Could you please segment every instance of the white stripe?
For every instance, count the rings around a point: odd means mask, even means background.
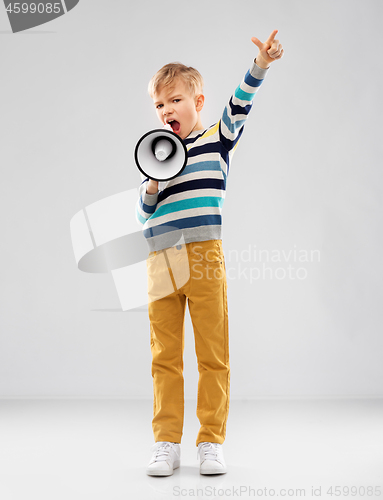
[[[233,104],[235,105],[244,107],[244,106],[248,105],[254,101],[252,100],[244,100],[240,99],[235,96],[233,96],[232,99]]]
[[[156,210],[160,207],[172,202],[183,200],[190,199],[198,197],[205,197],[214,196],[218,197],[225,198],[225,191],[220,189],[211,188],[207,189],[202,189],[187,191],[180,193],[176,193],[168,197],[164,200],[158,204]]]
[[[213,153],[204,153],[197,156],[188,158],[188,165],[192,165],[196,163],[206,162],[210,161],[217,162],[217,153],[219,157],[219,153],[215,152],[211,152]],[[218,138],[216,141],[211,141],[211,143],[218,142]]]
[[[246,120],[248,116],[248,114],[237,114],[233,115],[230,107],[228,107],[227,112],[227,114],[232,124],[233,123],[234,123],[241,120]]]
[[[147,185],[146,183],[139,186],[139,198],[136,203],[136,208],[138,212],[143,218],[147,219],[153,214],[145,212],[140,206],[140,202],[144,203],[142,198],[146,191],[146,187]],[[139,220],[140,224],[144,224],[140,221]],[[136,213],[136,217],[138,221],[137,215]]]
[[[224,136],[231,141],[233,141],[236,137],[238,134],[238,129],[236,129],[233,133],[231,132],[230,131],[224,122],[222,120],[221,125],[221,131]]]
[[[220,167],[224,172],[227,176],[227,164],[219,153],[213,152],[215,153],[207,153],[201,154],[196,157],[188,158],[188,165],[199,164],[197,163],[211,161],[220,163]],[[217,178],[221,178],[221,175],[213,175],[218,172],[214,170],[209,171],[212,175],[209,174],[210,177]],[[202,171],[197,173],[201,174],[198,178],[203,177],[202,173],[206,171]],[[179,178],[186,177],[187,176],[182,176]],[[221,120],[221,124],[223,123]]]
[[[204,145],[207,144],[217,142],[219,141],[218,132],[218,127],[217,130],[214,134],[212,134],[207,137],[203,136],[199,138],[191,145],[190,149],[197,146],[199,147]],[[215,127],[217,125],[215,124],[211,126],[205,134],[211,129]],[[187,148],[189,147],[188,145]]]
[[[221,168],[225,173],[227,176],[227,165],[220,154],[215,152],[213,153],[207,153],[201,154],[196,157],[190,158],[188,160],[188,164],[192,165],[195,164],[202,162],[212,161],[221,163],[220,164]],[[220,176],[214,177],[216,176],[211,175],[211,177],[220,178],[222,178]],[[210,170],[206,172],[218,172],[214,170],[210,171]],[[221,124],[223,123],[221,119]],[[219,142],[218,140],[215,142]],[[202,175],[202,170],[201,173]]]
[[[191,180],[204,179],[212,178],[215,179],[222,179],[222,174],[221,170],[203,170],[199,171],[193,172],[183,175],[170,180],[168,184],[168,188],[174,185],[178,185]]]
[[[222,215],[222,210],[218,207],[197,207],[193,208],[184,210],[170,213],[153,219],[148,219],[143,228],[144,229],[148,229],[156,226],[160,224],[169,223],[175,220],[196,216],[203,215]]]
[[[240,86],[241,90],[245,91],[246,92],[251,94],[256,93],[259,88],[260,87],[254,87],[249,85],[243,81]]]
[[[222,156],[221,158],[221,167],[226,176],[227,176],[227,166],[226,162],[222,159]],[[229,153],[229,162],[230,160],[230,151]]]
[[[138,204],[137,206],[137,210],[141,216],[145,218],[146,219],[147,219],[153,215],[153,213],[149,213],[144,211]]]

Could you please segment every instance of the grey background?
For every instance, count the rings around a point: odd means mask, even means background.
[[[122,313],[111,275],[82,273],[75,266],[68,221],[82,208],[105,197],[138,186],[141,179],[133,161],[134,146],[143,133],[159,125],[147,89],[148,80],[162,65],[176,60],[198,68],[205,80],[206,103],[201,117],[205,128],[218,120],[226,102],[259,52],[250,39],[253,35],[264,41],[275,28],[286,52],[282,59],[273,63],[256,99],[243,136],[234,156],[223,213],[223,244],[232,277],[228,282],[230,330],[231,398],[284,397],[383,397],[381,245],[382,241],[381,104],[382,60],[380,56],[382,5],[380,1],[282,1],[162,1],[138,2],[81,0],[77,7],[59,19],[26,32],[12,35],[4,7],[0,9],[0,41],[2,48],[1,107],[1,194],[0,397],[152,397],[149,321],[145,309]],[[236,273],[238,269],[258,267],[259,262],[241,262],[227,256],[250,248],[272,251],[319,250],[321,260],[299,264],[307,273],[306,279],[269,278],[252,281]],[[196,398],[198,376],[191,323],[187,311],[185,357],[185,397]],[[287,262],[268,265],[287,269]]]

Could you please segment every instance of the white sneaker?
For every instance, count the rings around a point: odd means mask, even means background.
[[[198,444],[197,457],[200,456],[200,474],[219,474],[226,473],[227,469],[224,458],[223,454],[222,445],[218,443],[206,442],[202,442]]]
[[[173,474],[173,469],[180,467],[180,454],[181,456],[180,444],[166,441],[159,441],[154,444],[151,449],[153,454],[146,470],[146,474],[153,476],[168,476]]]

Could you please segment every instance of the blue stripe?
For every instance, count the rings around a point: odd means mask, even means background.
[[[142,199],[140,199],[140,207],[142,210],[143,211],[149,214],[155,213],[154,212],[156,208],[156,204],[152,205],[148,205],[142,202]]]
[[[223,171],[222,172],[224,179],[225,191],[226,189],[227,176],[226,174],[223,170],[224,169],[220,169]],[[229,168],[228,164],[226,164],[227,166],[227,170],[229,173]]]
[[[183,182],[182,184],[178,184],[167,187],[158,195],[157,205],[166,199],[170,196],[175,194],[194,190],[203,189],[213,189],[224,190],[225,187],[222,179],[208,178],[201,178]]]
[[[222,208],[224,200],[224,198],[216,196],[209,196],[203,197],[196,197],[189,199],[181,200],[173,202],[168,203],[160,207],[158,207],[154,214],[151,216],[151,220],[158,217],[179,211],[198,208],[203,207],[213,207]]]
[[[179,177],[193,173],[203,171],[220,171],[221,169],[219,161],[215,160],[211,161],[202,161],[195,164],[187,164],[184,170],[179,175]],[[209,149],[205,148],[207,149],[203,152],[206,153],[212,152],[209,147]],[[217,144],[219,144],[218,140],[217,139]]]
[[[137,209],[136,210],[136,214],[139,221],[143,224],[145,224],[147,219],[146,219],[139,213]]]
[[[253,104],[253,102],[250,103],[244,106],[238,105],[234,105],[234,104],[231,97],[229,104],[231,111],[232,116],[239,114],[244,114],[248,115],[250,112],[252,108]]]
[[[145,238],[148,238],[176,230],[189,228],[201,226],[216,225],[222,225],[222,215],[204,215],[202,216],[197,216],[174,220],[168,223],[161,224],[156,226],[152,228],[145,229],[143,232]]]
[[[244,80],[246,84],[252,87],[259,87],[262,83],[264,79],[258,79],[254,77],[250,74],[250,70],[248,70],[245,76]]]
[[[218,136],[217,134],[217,138],[218,139],[213,142],[205,143],[205,144],[201,146],[197,146],[197,145],[190,150],[188,152],[188,157],[191,158],[198,156],[202,154],[211,153],[218,153],[220,150],[220,145]]]
[[[231,121],[227,113],[227,108],[225,108],[222,118],[223,121],[231,133],[234,133],[236,129],[240,128],[244,123],[245,123],[246,119],[238,120],[233,123]],[[235,119],[235,115],[233,118]]]
[[[235,92],[234,96],[241,100],[248,101],[252,101],[255,95],[255,91],[254,93],[248,93],[244,91],[238,86]]]
[[[188,153],[188,157],[194,157],[202,154],[213,153],[218,153],[223,159],[228,166],[229,161],[229,157],[227,148],[225,148],[224,142],[228,140],[221,135],[220,125],[219,127],[219,135],[218,139],[214,142],[210,143],[206,143],[205,145],[199,147],[197,146],[193,147]],[[199,162],[193,165],[187,164],[184,170],[190,169],[189,172],[193,172],[198,171],[198,165],[200,164]],[[210,163],[209,161],[205,163]]]
[[[229,163],[229,153],[227,149],[226,150],[224,146],[221,141],[221,148],[220,155],[225,162],[227,167],[228,167]]]
[[[220,138],[223,145],[226,149],[227,151],[231,151],[235,146],[239,140],[242,134],[244,129],[244,124],[239,130],[234,140],[230,140],[225,136],[223,134],[220,125],[219,130]],[[226,162],[227,166],[229,173],[229,166],[228,162]]]

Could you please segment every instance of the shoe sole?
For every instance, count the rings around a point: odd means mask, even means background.
[[[154,470],[146,470],[147,475],[154,476],[169,476],[173,474],[174,470],[180,467],[180,461],[178,460],[179,461],[174,461],[173,470],[166,471]]]
[[[200,474],[205,475],[222,474],[226,473],[228,471],[226,470],[210,470],[209,469],[202,471],[200,469]]]

